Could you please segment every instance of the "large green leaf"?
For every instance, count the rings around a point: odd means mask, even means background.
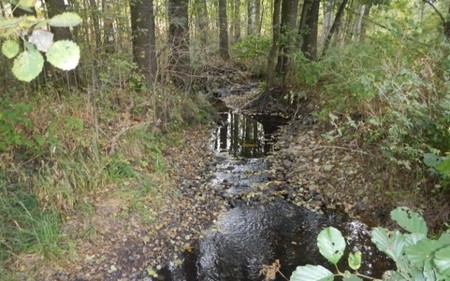
[[[77,14],[72,12],[64,12],[64,13],[57,15],[53,17],[48,21],[49,25],[56,27],[73,27],[81,23],[82,21],[81,17]]]
[[[2,52],[7,58],[11,59],[17,55],[19,53],[20,49],[19,44],[14,40],[9,40],[11,39],[7,40],[2,44]]]
[[[319,265],[313,266],[315,265],[307,265],[305,266],[298,266],[294,272],[292,274],[290,281],[330,281],[334,280],[333,273],[331,272],[327,269]]]
[[[403,235],[398,231],[392,232],[380,227],[376,227],[371,232],[371,238],[372,242],[376,245],[379,250],[382,251],[392,258],[395,262],[399,261],[403,254],[404,249],[405,245],[405,239]]]
[[[449,277],[447,280],[450,280],[450,251],[450,246],[446,246],[436,252],[434,257],[433,262],[438,272],[442,275],[447,276]]]
[[[353,254],[354,253],[349,253],[348,260],[349,267],[353,269],[353,270],[357,270],[360,268],[361,264],[361,259],[362,253],[359,251],[358,251]]]
[[[38,76],[42,70],[44,64],[44,60],[41,54],[36,50],[29,50],[20,54],[14,61],[12,72],[18,79],[22,81],[29,82]]]
[[[407,207],[398,207],[391,212],[391,218],[397,222],[400,226],[411,233],[421,233],[427,236],[428,230],[425,221],[421,215],[411,210]]]
[[[338,264],[337,263],[343,255],[346,245],[346,243],[340,231],[333,227],[327,227],[320,232],[317,238],[317,243],[320,253],[329,261],[334,264]]]
[[[437,250],[439,246],[438,242],[434,240],[431,240],[427,238],[420,241],[415,245],[405,247],[405,253],[410,261],[412,263],[416,265],[416,266],[423,267],[424,264],[426,260],[431,260],[433,252]]]
[[[412,233],[410,234],[404,234],[406,246],[409,246],[417,244],[420,241],[426,238],[426,235],[419,233]]]
[[[77,44],[72,41],[68,40],[63,40],[55,42],[48,50],[47,55],[47,60],[53,65],[63,70],[71,70],[75,68],[78,64],[80,57],[80,49]]]

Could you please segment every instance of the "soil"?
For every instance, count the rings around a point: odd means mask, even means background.
[[[154,208],[147,210],[149,217],[148,221],[142,219],[142,214],[128,207],[130,202],[120,192],[114,191],[103,192],[88,199],[94,208],[89,215],[66,217],[64,224],[64,234],[76,241],[68,255],[43,266],[34,258],[18,259],[16,266],[18,270],[25,271],[37,266],[37,273],[33,280],[119,280],[123,281],[140,280],[150,280],[153,273],[165,265],[180,263],[179,254],[185,251],[189,252],[195,244],[215,221],[219,213],[227,208],[228,200],[208,190],[208,184],[218,160],[208,147],[211,127],[203,126],[181,132],[183,145],[168,148],[164,153],[169,171],[163,188],[167,191],[159,195],[148,194],[150,202],[160,202]],[[429,218],[441,211],[442,204],[437,197],[424,196],[422,191],[408,186],[408,173],[399,178],[390,169],[377,148],[361,144],[356,140],[343,139],[330,143],[323,136],[330,128],[314,119],[309,113],[315,104],[305,102],[299,109],[300,114],[286,126],[280,129],[276,152],[266,158],[271,166],[271,182],[283,197],[296,204],[319,210],[323,208],[337,208],[371,225],[388,224],[389,213],[395,206],[402,205],[423,209]],[[229,106],[240,109],[256,98],[259,91],[236,92],[232,97],[221,97]]]

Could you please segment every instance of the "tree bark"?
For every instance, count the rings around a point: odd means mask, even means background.
[[[323,26],[321,38],[321,42],[324,43],[326,39],[326,37],[330,30],[333,22],[334,14],[334,9],[336,0],[328,0],[323,2],[323,15],[324,13],[323,20]]]
[[[361,28],[359,36],[359,41],[360,43],[365,41],[366,34],[367,30],[368,20],[370,13],[370,12],[372,5],[371,3],[367,4],[366,3],[365,7],[362,21]]]
[[[130,0],[131,27],[132,33],[133,54],[134,60],[138,66],[139,70],[150,84],[155,81],[157,70],[156,52],[155,39],[155,27],[153,9],[153,0]]]
[[[234,40],[236,42],[238,42],[241,38],[241,27],[240,12],[240,8],[241,4],[240,0],[237,0],[233,1],[233,6],[234,10],[233,17],[234,15],[233,22]]]
[[[297,40],[295,32],[296,25],[298,4],[298,0],[282,0],[281,17],[281,27],[280,31],[281,39],[279,43],[279,53],[277,65],[277,73],[282,75],[284,77],[286,75],[288,66],[289,56]]]
[[[274,87],[275,73],[275,60],[277,57],[277,53],[279,48],[280,32],[280,20],[281,4],[281,0],[274,0],[274,6],[272,23],[273,33],[272,42],[272,46],[269,54],[267,68],[266,89],[266,93],[270,93],[271,89]]]
[[[219,0],[219,40],[219,52],[222,59],[227,60],[229,59],[228,38],[228,33],[227,14],[227,10],[226,12],[227,5],[226,0]]]
[[[115,47],[114,24],[113,26],[114,21],[113,17],[110,15],[108,15],[110,9],[112,5],[105,0],[102,0],[102,7],[103,13],[107,15],[104,18],[103,43],[102,44],[106,53],[109,54],[114,53]]]
[[[446,22],[445,23],[444,29],[444,33],[448,41],[450,38],[450,4],[449,7],[448,13],[446,18],[447,18]]]
[[[247,23],[247,35],[252,35],[256,34],[256,21],[257,23],[256,14],[257,16],[256,7],[256,0],[247,0],[247,10],[248,14]]]
[[[169,58],[169,67],[171,71],[172,80],[177,87],[188,86],[188,80],[190,72],[189,36],[188,13],[188,0],[169,0],[168,15],[169,13],[169,47],[170,51]]]
[[[345,8],[347,4],[348,0],[343,0],[339,8],[332,26],[329,33],[328,34],[326,39],[325,42],[322,54],[325,54],[328,48],[331,41],[331,39],[333,35],[337,30],[337,29],[340,25],[344,11]]]
[[[89,14],[90,12],[92,19],[91,17],[92,22],[91,23],[93,30],[95,41],[95,46],[97,50],[101,47],[101,35],[100,26],[99,11],[98,6],[96,2],[96,0],[89,0],[90,7],[89,8]]]
[[[313,60],[317,59],[317,44],[319,11],[320,7],[320,0],[307,0],[304,5],[302,13],[300,28],[300,33],[302,36],[302,45],[301,49],[304,54],[306,58]]]

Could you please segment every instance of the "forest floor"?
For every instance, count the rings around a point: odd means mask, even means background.
[[[66,257],[39,265],[39,258],[31,256],[19,257],[15,266],[18,270],[27,271],[34,267],[39,268],[34,280],[79,280],[118,280],[122,281],[141,280],[151,280],[151,276],[164,265],[180,263],[179,253],[189,252],[217,218],[219,213],[228,207],[227,199],[207,189],[216,164],[220,161],[208,147],[212,128],[206,126],[188,129],[181,133],[182,145],[168,148],[163,152],[168,170],[162,188],[164,192],[159,195],[149,193],[149,201],[159,202],[154,208],[147,211],[148,219],[140,212],[130,208],[130,198],[124,190],[108,191],[92,195],[92,211],[80,216],[67,217],[63,227],[64,235],[75,241]],[[435,217],[445,208],[436,196],[408,186],[409,182],[406,172],[402,178],[394,176],[377,148],[358,143],[357,140],[329,142],[323,136],[329,128],[322,123],[316,122],[309,113],[315,105],[311,103],[304,103],[298,112],[305,112],[278,131],[277,151],[267,157],[272,173],[271,180],[284,197],[297,204],[312,208],[335,208],[346,212],[350,217],[357,218],[370,225],[388,224],[390,211],[396,206],[403,205],[424,209],[427,218]],[[222,97],[230,107],[238,109],[255,98],[256,92]]]

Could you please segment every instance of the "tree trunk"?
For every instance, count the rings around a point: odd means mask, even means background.
[[[450,38],[450,6],[449,4],[449,8],[444,28],[444,33],[448,41]]]
[[[302,36],[302,45],[301,49],[304,54],[306,58],[313,60],[317,59],[317,46],[318,24],[320,4],[320,0],[307,0],[304,5],[302,13],[302,17],[300,27],[300,33]]]
[[[153,0],[130,0],[131,27],[132,33],[133,54],[134,60],[138,66],[139,70],[150,84],[155,81],[157,70],[156,52],[155,39],[155,27],[153,9]]]
[[[358,10],[358,14],[354,24],[353,30],[354,40],[357,42],[359,42],[361,35],[362,20],[365,12],[366,6],[367,5],[359,5]]]
[[[370,4],[366,4],[365,7],[361,25],[361,28],[359,36],[359,41],[360,43],[365,41],[366,34],[367,30],[368,20],[370,13],[370,9],[371,11],[372,4],[368,3]]]
[[[281,29],[280,31],[281,39],[279,43],[279,53],[277,65],[277,73],[282,75],[284,79],[287,72],[289,56],[292,51],[293,47],[297,41],[295,32],[297,16],[298,0],[282,0],[281,17]]]
[[[111,54],[114,53],[115,47],[114,24],[113,26],[114,21],[113,17],[110,13],[109,11],[112,5],[105,0],[102,0],[102,7],[103,13],[107,15],[104,18],[103,43],[104,49],[107,54]]]
[[[194,5],[195,14],[196,18],[196,30],[199,35],[202,46],[204,48],[207,44],[209,31],[208,28],[208,20],[209,22],[208,16],[206,0],[195,0]]]
[[[248,13],[247,24],[247,35],[254,35],[256,32],[256,0],[247,0],[247,9]]]
[[[236,0],[234,1],[233,2],[234,13],[233,16],[234,16],[233,21],[234,39],[235,42],[238,42],[241,38],[241,28],[240,11],[240,7],[241,3],[240,0]]]
[[[324,48],[322,54],[325,54],[328,48],[331,41],[331,39],[333,35],[336,31],[337,29],[340,25],[344,11],[345,7],[347,4],[348,0],[343,0],[336,15],[335,19],[328,35],[325,41]]]
[[[324,13],[323,20],[323,25],[321,38],[321,42],[324,43],[326,39],[326,37],[330,30],[333,23],[334,15],[334,9],[336,0],[328,0],[323,2],[323,15]]]
[[[98,6],[96,2],[96,0],[89,0],[90,7],[89,7],[92,18],[91,17],[92,22],[91,23],[93,30],[95,41],[97,51],[101,46],[101,35],[100,26],[99,11]]]
[[[220,39],[219,50],[220,55],[222,59],[227,60],[229,59],[228,40],[228,34],[227,13],[227,5],[226,0],[219,0],[219,35]]]
[[[272,21],[273,31],[272,46],[269,54],[267,68],[266,91],[266,93],[270,93],[271,90],[274,86],[275,74],[275,60],[277,57],[277,53],[279,48],[280,32],[280,20],[281,4],[281,0],[274,0],[273,20]]]
[[[174,84],[179,87],[188,86],[189,82],[188,80],[190,72],[189,36],[188,13],[188,0],[169,0],[168,15],[169,13],[169,47],[170,51],[169,58],[169,66]]]
[[[261,0],[254,0],[255,4],[255,34],[257,34],[259,35],[261,31]]]

